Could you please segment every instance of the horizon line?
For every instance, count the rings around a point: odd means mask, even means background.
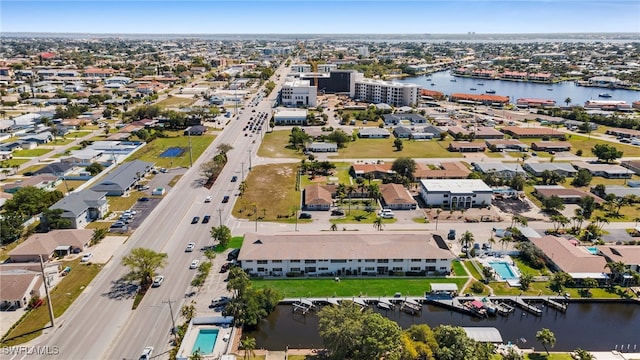
[[[36,32],[14,31],[3,31],[0,35],[0,37],[9,34],[58,34],[99,35],[418,35],[422,36],[439,35],[555,35],[559,34],[580,35],[588,35],[635,34],[640,34],[640,32],[635,32],[631,31],[627,32],[622,31],[614,32],[525,32],[519,33],[515,32],[507,33],[481,33],[475,32],[453,33],[314,33],[295,32],[293,33],[259,33],[255,32],[239,33],[159,33],[113,32]]]

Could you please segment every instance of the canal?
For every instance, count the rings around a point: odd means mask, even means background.
[[[511,342],[525,348],[535,347],[542,350],[542,346],[535,339],[535,333],[543,328],[548,328],[554,333],[557,341],[553,351],[570,351],[580,348],[596,351],[612,350],[621,348],[640,351],[640,303],[570,303],[566,312],[560,312],[552,308],[545,308],[542,316],[535,316],[518,309],[507,317],[497,316],[484,319],[475,318],[432,305],[424,305],[420,316],[412,316],[396,310],[384,311],[372,306],[373,310],[397,322],[403,329],[415,324],[428,324],[431,328],[444,324],[469,327],[494,327],[499,330],[505,343]],[[279,305],[273,313],[254,331],[245,331],[245,335],[256,339],[257,349],[284,350],[287,346],[291,348],[321,348],[322,344],[318,332],[318,318],[316,313],[311,312],[304,315],[293,313],[291,305]]]
[[[513,104],[519,98],[538,98],[555,100],[557,105],[562,106],[566,105],[565,99],[570,98],[572,105],[584,105],[585,101],[592,99],[597,100],[618,100],[625,101],[629,104],[640,99],[640,91],[576,86],[573,81],[569,81],[553,84],[547,84],[494,80],[465,78],[452,76],[447,70],[428,75],[392,80],[397,82],[418,84],[423,89],[439,91],[447,95],[458,93],[485,94],[487,90],[495,90],[495,95],[508,96]],[[607,93],[612,96],[606,99],[598,96],[602,93]]]

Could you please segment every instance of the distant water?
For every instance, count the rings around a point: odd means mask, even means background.
[[[586,87],[577,86],[570,81],[553,84],[547,84],[465,78],[452,76],[449,71],[440,71],[433,74],[393,80],[404,83],[414,83],[425,89],[440,91],[447,95],[454,93],[462,93],[485,94],[488,89],[495,90],[495,95],[509,96],[513,103],[519,98],[538,98],[555,100],[557,105],[565,105],[565,99],[570,98],[573,105],[584,105],[585,101],[592,99],[601,100],[623,100],[630,104],[635,101],[640,101],[640,91]],[[599,98],[600,93],[609,93],[612,98]]]
[[[517,309],[507,317],[498,316],[485,319],[480,319],[431,305],[425,305],[420,316],[411,316],[397,310],[387,312],[373,307],[373,310],[395,321],[403,328],[407,328],[413,324],[428,324],[431,328],[444,324],[468,327],[494,327],[499,330],[505,343],[510,342],[528,348],[544,349],[535,339],[535,333],[543,328],[548,328],[554,333],[557,341],[553,351],[570,351],[580,348],[597,351],[603,351],[623,348],[640,352],[640,304],[630,303],[570,303],[566,312],[562,313],[551,308],[546,308],[540,317],[525,313],[521,309]],[[314,348],[323,347],[318,332],[318,316],[314,313],[309,313],[305,316],[292,312],[292,307],[288,305],[279,305],[273,313],[258,326],[257,330],[245,332],[245,335],[256,339],[258,349],[283,350],[288,346],[292,348]],[[524,345],[521,339],[526,339]]]

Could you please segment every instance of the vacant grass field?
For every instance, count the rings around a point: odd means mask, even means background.
[[[168,168],[179,167],[190,167],[189,150],[185,151],[180,157],[172,157],[160,158],[159,155],[169,148],[174,147],[183,147],[188,149],[189,143],[188,137],[184,136],[178,136],[167,138],[158,138],[149,143],[126,160],[131,161],[137,159],[154,163],[156,167],[164,167]],[[194,163],[202,153],[213,141],[215,137],[208,135],[203,136],[191,136],[191,142],[193,159]]]
[[[227,247],[224,247],[216,246],[215,252],[218,253],[222,253],[228,249],[236,249],[241,247],[244,239],[244,236],[235,236],[234,238],[233,236]]]
[[[421,296],[430,290],[430,283],[456,283],[460,290],[467,279],[463,278],[386,278],[382,279],[378,278],[361,278],[357,279],[345,278],[341,278],[338,283],[332,278],[302,279],[252,280],[253,286],[257,288],[273,287],[287,298],[292,297],[330,297],[334,296],[341,297],[364,296],[374,297],[375,296],[393,296],[396,292],[400,292],[404,296]]]
[[[371,212],[368,212],[364,210],[352,208],[350,212],[347,205],[342,205],[341,207],[345,212],[345,216],[337,218],[333,218],[329,221],[333,224],[340,225],[353,223],[364,224],[372,224],[372,231],[376,229],[373,226],[374,221],[377,219],[377,215],[375,211]],[[383,224],[391,224],[397,222],[397,219],[393,218],[394,219],[382,219]]]
[[[59,158],[64,156],[68,156],[71,152],[71,151],[83,149],[82,148],[81,146],[73,146],[66,150],[67,151],[60,152],[50,157],[53,158]]]
[[[338,183],[349,185],[354,185],[357,183],[350,177],[349,170],[351,166],[351,163],[343,162],[332,162],[336,167],[333,174],[329,177],[338,177]],[[327,184],[329,180],[326,176],[316,176],[314,179],[307,175],[301,177],[301,188],[317,183],[322,184]]]
[[[340,149],[338,155],[330,156],[333,158],[345,158],[349,159],[358,158],[389,158],[393,157],[428,158],[461,158],[463,154],[447,151],[450,141],[439,141],[435,140],[427,141],[417,141],[411,140],[403,141],[403,151],[396,151],[393,145],[394,139],[389,137],[388,139],[358,139],[354,142],[349,142],[344,149]]]
[[[452,264],[455,276],[468,276],[468,274],[461,262],[458,260],[453,260]]]
[[[37,148],[33,149],[28,149],[15,151],[12,155],[15,157],[35,157],[43,155],[53,151],[52,149],[40,148]]]
[[[192,98],[185,98],[181,97],[171,96],[155,104],[163,108],[172,107],[176,108],[190,106],[196,101]]]
[[[0,166],[10,168],[15,166],[19,166],[29,161],[31,159],[17,159],[13,158],[13,159],[4,160],[0,162],[2,165]]]
[[[131,191],[128,196],[111,196],[107,197],[109,204],[109,211],[123,211],[128,210],[136,203],[139,198],[144,196],[149,197],[145,193],[137,191]]]
[[[264,137],[260,146],[257,152],[258,156],[277,158],[297,158],[301,159],[305,158],[301,151],[285,148],[288,146],[290,130],[278,130],[277,131],[267,132]]]
[[[53,146],[66,145],[74,141],[75,141],[75,137],[67,137],[65,138],[58,138],[55,140],[48,143],[47,142],[47,146]]]
[[[58,190],[64,193],[70,192],[86,182],[85,180],[65,180],[67,181],[62,181],[56,186],[56,190]]]
[[[33,165],[25,168],[19,171],[18,173],[22,175],[23,174],[27,172],[34,172],[41,169],[47,165],[45,164],[40,164],[36,165]]]
[[[270,164],[272,165],[255,166],[248,175],[246,179],[247,189],[241,197],[236,202],[233,211],[233,215],[239,218],[248,219],[255,219],[255,213],[254,208],[258,211],[258,221],[295,221],[294,216],[296,207],[300,206],[300,192],[295,190],[295,181],[298,164]],[[291,216],[287,219],[281,216]]]
[[[80,264],[80,260],[79,259],[69,262],[63,262],[63,266],[70,266],[72,269],[50,293],[53,302],[54,314],[56,318],[60,317],[98,273],[101,269],[101,265],[93,264]],[[14,328],[2,342],[2,346],[13,346],[27,342],[35,338],[41,334],[43,329],[49,322],[49,317],[47,304],[46,303],[28,314],[19,325]]]

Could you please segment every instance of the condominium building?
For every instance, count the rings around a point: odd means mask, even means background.
[[[354,98],[371,103],[384,103],[395,106],[408,106],[417,104],[419,90],[419,86],[415,84],[387,82],[387,81],[367,79],[356,80]]]

